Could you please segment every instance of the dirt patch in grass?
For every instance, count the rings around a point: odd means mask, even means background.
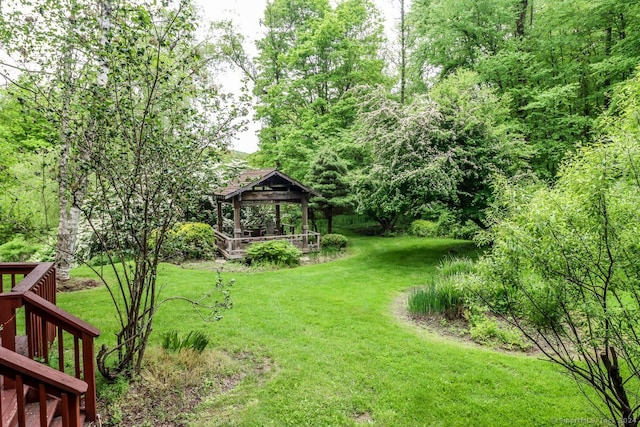
[[[117,385],[105,385],[99,394],[98,404],[103,426],[141,427],[143,426],[178,427],[190,425],[194,414],[201,403],[212,396],[229,393],[233,389],[249,375],[266,376],[272,370],[273,362],[267,359],[261,359],[245,353],[233,355],[211,350],[200,354],[187,351],[176,354],[155,348],[148,351],[145,366],[140,378],[124,387]],[[123,389],[118,393],[117,388]]]
[[[353,417],[354,421],[357,425],[364,424],[373,424],[374,422],[373,418],[370,413],[366,412],[357,412],[353,414]]]
[[[63,292],[69,292],[98,287],[102,284],[96,280],[88,278],[79,278],[73,277],[66,280],[57,282],[57,287],[58,291]]]
[[[427,316],[414,316],[409,313],[407,300],[411,292],[405,292],[395,299],[392,305],[392,309],[395,317],[404,323],[407,323],[419,329],[426,330],[435,334],[457,340],[472,343],[477,345],[470,337],[468,330],[468,323],[465,319],[449,320],[445,319],[444,316],[439,315]]]

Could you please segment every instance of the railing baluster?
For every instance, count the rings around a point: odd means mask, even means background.
[[[62,406],[61,410],[62,422],[63,426],[69,426],[70,424],[69,402],[67,393],[62,393],[61,398],[61,404]]]
[[[32,320],[33,316],[28,306],[24,308],[25,316],[25,331],[27,339],[27,354],[29,358],[34,359],[36,352],[36,348],[37,342],[34,337],[36,333],[33,326]],[[15,333],[14,335],[14,341],[15,339]]]
[[[64,343],[63,332],[61,327],[58,327],[58,361],[59,371],[63,372],[65,371],[64,366]]]
[[[44,384],[40,384],[38,390],[39,388],[39,398],[40,420],[40,427],[47,427],[48,422],[47,417],[47,406],[46,408],[47,398],[46,387]]]
[[[88,420],[96,420],[97,416],[97,399],[95,383],[95,370],[94,361],[95,357],[94,352],[94,340],[92,336],[86,333],[82,335],[83,357],[83,364],[84,376],[83,380],[88,384],[88,388],[85,394],[85,414]]]
[[[75,336],[74,337],[74,350],[75,370],[75,374],[76,378],[81,378],[80,357],[80,353],[79,338]]]
[[[17,374],[15,379],[16,385],[16,393],[17,401],[18,409],[17,407],[18,425],[21,427],[25,427],[26,422],[25,419],[25,405],[24,386],[22,376],[19,374]]]
[[[45,363],[49,364],[49,349],[47,333],[47,321],[41,317],[38,317],[38,323],[39,323],[41,346]]]
[[[3,424],[3,412],[2,407],[3,407],[2,403],[1,392],[3,390],[5,390],[5,379],[4,377],[0,377],[0,426],[4,427]]]

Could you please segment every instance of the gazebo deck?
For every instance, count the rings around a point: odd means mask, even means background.
[[[289,241],[304,253],[319,252],[321,236],[320,233],[309,231],[305,234],[271,235],[257,236],[258,237],[244,236],[239,238],[235,238],[221,232],[215,230],[216,244],[218,251],[227,259],[241,259],[246,257],[246,251],[249,246],[254,243],[277,240]]]

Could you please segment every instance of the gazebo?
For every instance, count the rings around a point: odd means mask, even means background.
[[[321,195],[276,169],[248,170],[231,181],[224,187],[217,190],[214,194],[217,206],[217,226],[215,232],[217,248],[226,259],[237,259],[245,257],[247,247],[253,243],[272,240],[285,240],[289,241],[301,249],[303,253],[318,251],[320,247],[320,234],[309,230],[308,221],[308,208],[309,198]],[[275,223],[265,224],[255,227],[248,227],[243,224],[241,216],[241,206],[270,203],[275,208]],[[293,226],[282,225],[280,208],[282,203],[293,203],[301,205],[301,232],[296,234]],[[223,228],[222,203],[231,203],[233,207],[234,226],[232,235],[225,234]]]

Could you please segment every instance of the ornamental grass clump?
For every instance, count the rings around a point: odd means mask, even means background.
[[[203,352],[209,343],[209,338],[201,331],[191,331],[186,336],[182,337],[179,336],[178,331],[172,330],[162,335],[162,348],[167,351],[178,353],[187,349],[192,350],[199,354]]]
[[[464,285],[468,282],[468,276],[476,271],[473,261],[467,258],[447,258],[440,263],[433,281],[429,286],[415,290],[409,297],[408,306],[410,314],[414,316],[441,314],[450,320],[462,318],[468,298],[468,293]]]
[[[441,314],[451,320],[461,318],[464,310],[465,302],[465,292],[456,284],[455,275],[446,279],[433,282],[425,288],[417,289],[413,292],[409,298],[408,304],[410,314],[414,316],[419,316]]]

